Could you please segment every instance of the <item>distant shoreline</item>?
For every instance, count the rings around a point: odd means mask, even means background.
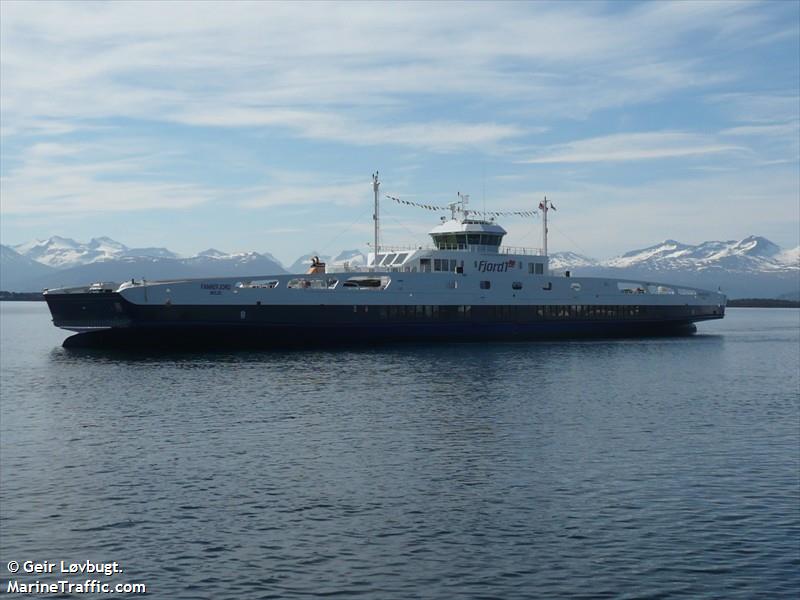
[[[727,306],[733,308],[745,307],[750,308],[800,308],[800,301],[777,299],[753,298],[745,298],[743,299],[732,299],[728,301]],[[45,301],[42,292],[14,292],[0,291],[0,301]]]
[[[800,308],[800,301],[777,299],[749,298],[743,299],[734,299],[728,300],[727,307],[731,307],[736,308],[740,307],[755,308]]]
[[[14,292],[0,291],[0,301],[45,301],[42,292]]]

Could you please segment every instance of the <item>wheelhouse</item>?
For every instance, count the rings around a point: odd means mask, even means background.
[[[429,232],[437,250],[476,250],[486,252],[498,252],[506,231],[500,226],[492,222],[478,219],[453,219],[443,223]]]

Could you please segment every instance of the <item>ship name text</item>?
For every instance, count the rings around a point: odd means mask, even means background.
[[[509,266],[509,262],[504,262],[496,263],[488,262],[483,260],[478,263],[478,272],[504,272],[508,271]]]

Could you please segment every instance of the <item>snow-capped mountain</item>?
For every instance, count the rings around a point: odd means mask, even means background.
[[[147,247],[145,248],[131,248],[124,251],[122,255],[124,257],[131,257],[170,258],[179,258],[181,256],[163,247]]]
[[[20,254],[37,262],[56,268],[64,268],[110,258],[120,254],[127,248],[107,238],[95,238],[87,243],[81,243],[71,239],[58,236],[53,236],[46,240],[36,240],[15,246],[14,250]]]
[[[774,257],[781,263],[789,265],[800,266],[800,245],[792,249],[784,250]]]
[[[214,248],[210,248],[206,250],[201,252],[196,255],[197,257],[218,258],[222,258],[228,255]]]
[[[367,257],[361,250],[355,249],[353,250],[345,250],[341,252],[331,260],[331,264],[338,267],[343,266],[358,267],[367,265]]]
[[[286,273],[282,266],[267,256],[253,252],[222,257],[162,258],[124,256],[116,259],[102,260],[65,269],[48,269],[46,273],[28,277],[7,285],[3,276],[3,289],[10,291],[34,291],[46,288],[83,285],[88,282],[103,281],[124,281],[132,278],[154,280],[207,277],[245,276],[272,275]]]
[[[34,291],[49,287],[79,285],[94,281],[120,281],[132,278],[161,279],[237,275],[265,275],[285,273],[283,267],[272,255],[249,252],[230,254],[211,249],[185,259],[165,248],[130,248],[107,237],[94,238],[87,243],[55,236],[45,240],[35,240],[12,248],[4,246],[0,259],[1,289],[12,291]]]
[[[731,297],[777,297],[783,294],[796,292],[800,287],[800,247],[785,251],[764,237],[750,236],[742,240],[720,241],[709,241],[694,245],[668,240],[646,248],[631,251],[607,260],[586,263],[585,257],[563,253],[551,256],[551,268],[558,273],[569,269],[577,276],[632,277],[710,289],[720,288]]]
[[[550,268],[558,271],[567,269],[571,269],[579,267],[590,267],[598,265],[598,261],[587,256],[572,252],[559,252],[550,254],[549,259]]]
[[[750,236],[740,241],[708,241],[694,246],[671,240],[646,248],[632,251],[603,262],[605,266],[619,268],[644,268],[655,271],[666,271],[688,269],[702,271],[712,268],[719,268],[734,272],[771,272],[798,269],[797,259],[792,260],[793,251],[783,251],[780,247],[763,237]]]
[[[283,270],[281,263],[270,253],[247,252],[231,253],[226,253],[213,248],[210,248],[184,260],[191,261],[195,261],[210,260],[235,262],[245,264],[261,261],[265,259],[278,265],[281,265],[281,269]]]
[[[93,238],[87,243],[78,242],[72,239],[54,236],[46,240],[35,240],[12,247],[18,253],[41,264],[60,269],[64,269],[101,261],[114,260],[125,257],[178,258],[178,255],[164,248],[130,248],[108,237]]]

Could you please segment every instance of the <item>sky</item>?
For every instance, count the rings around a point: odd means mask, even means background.
[[[82,240],[107,235],[131,247],[164,246],[188,256],[205,249],[270,252],[286,264],[312,249],[323,254],[367,246],[372,237],[372,173],[379,169],[382,193],[426,204],[447,204],[466,192],[475,210],[516,211],[534,209],[545,194],[558,207],[550,222],[550,251],[575,251],[600,259],[669,239],[690,243],[761,235],[788,249],[800,244],[800,1],[442,3],[102,2],[4,2],[0,3],[0,240],[7,246],[58,235]],[[441,215],[385,201],[381,205],[384,244],[422,243]],[[539,217],[502,219],[510,246],[541,246]]]

